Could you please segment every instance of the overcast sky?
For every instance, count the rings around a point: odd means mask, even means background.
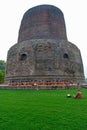
[[[72,42],[73,43],[80,49],[82,57],[84,68],[85,75],[87,78],[87,35],[87,0],[1,0],[0,3],[0,60],[5,60],[6,62],[7,56],[7,52],[11,46],[13,46],[16,42],[17,44],[18,33],[20,25],[23,15],[26,11],[32,7],[37,6],[35,5],[45,4],[49,4],[54,5],[61,9],[64,14],[64,15],[66,26],[68,41]]]

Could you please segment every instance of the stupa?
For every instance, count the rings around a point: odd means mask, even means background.
[[[66,27],[63,12],[58,8],[52,5],[40,5],[34,7],[30,9],[26,12],[25,13],[21,22],[20,29],[19,28],[18,42],[11,47],[8,52],[7,59],[6,71],[5,80],[6,83],[13,82],[34,82],[36,81],[41,82],[45,82],[50,81],[48,82],[59,81],[67,81],[80,82],[84,82],[84,73],[82,60],[80,51],[76,45],[68,41],[66,31]]]

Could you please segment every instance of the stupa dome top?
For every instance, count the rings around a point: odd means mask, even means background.
[[[66,33],[66,29],[65,25],[64,16],[61,10],[58,8],[52,5],[38,5],[40,6],[36,6],[32,8],[25,12],[25,13],[21,22],[21,25],[19,31],[18,42],[19,42],[31,39],[57,39],[62,40],[60,39],[66,40],[67,38]]]

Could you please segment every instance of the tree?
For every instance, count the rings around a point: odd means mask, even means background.
[[[4,82],[5,70],[0,70],[0,83],[3,83]]]
[[[5,70],[6,62],[4,60],[0,60],[0,70]]]
[[[6,62],[2,60],[0,60],[0,83],[3,83],[4,81],[5,74],[5,70]]]

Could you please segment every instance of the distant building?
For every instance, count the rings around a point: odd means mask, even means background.
[[[67,40],[66,28],[65,25],[64,16],[61,10],[58,8],[54,6],[50,5],[40,5],[30,9],[26,12],[25,13],[21,22],[21,25],[19,30],[18,43],[11,47],[8,52],[5,80],[6,84],[7,83],[11,81],[13,82],[15,81],[19,82],[23,81],[30,82],[36,82],[36,81],[40,82],[44,82],[51,81],[51,82],[56,81],[67,81],[80,82],[84,82],[84,74],[83,65],[81,57],[80,51],[77,46]]]

